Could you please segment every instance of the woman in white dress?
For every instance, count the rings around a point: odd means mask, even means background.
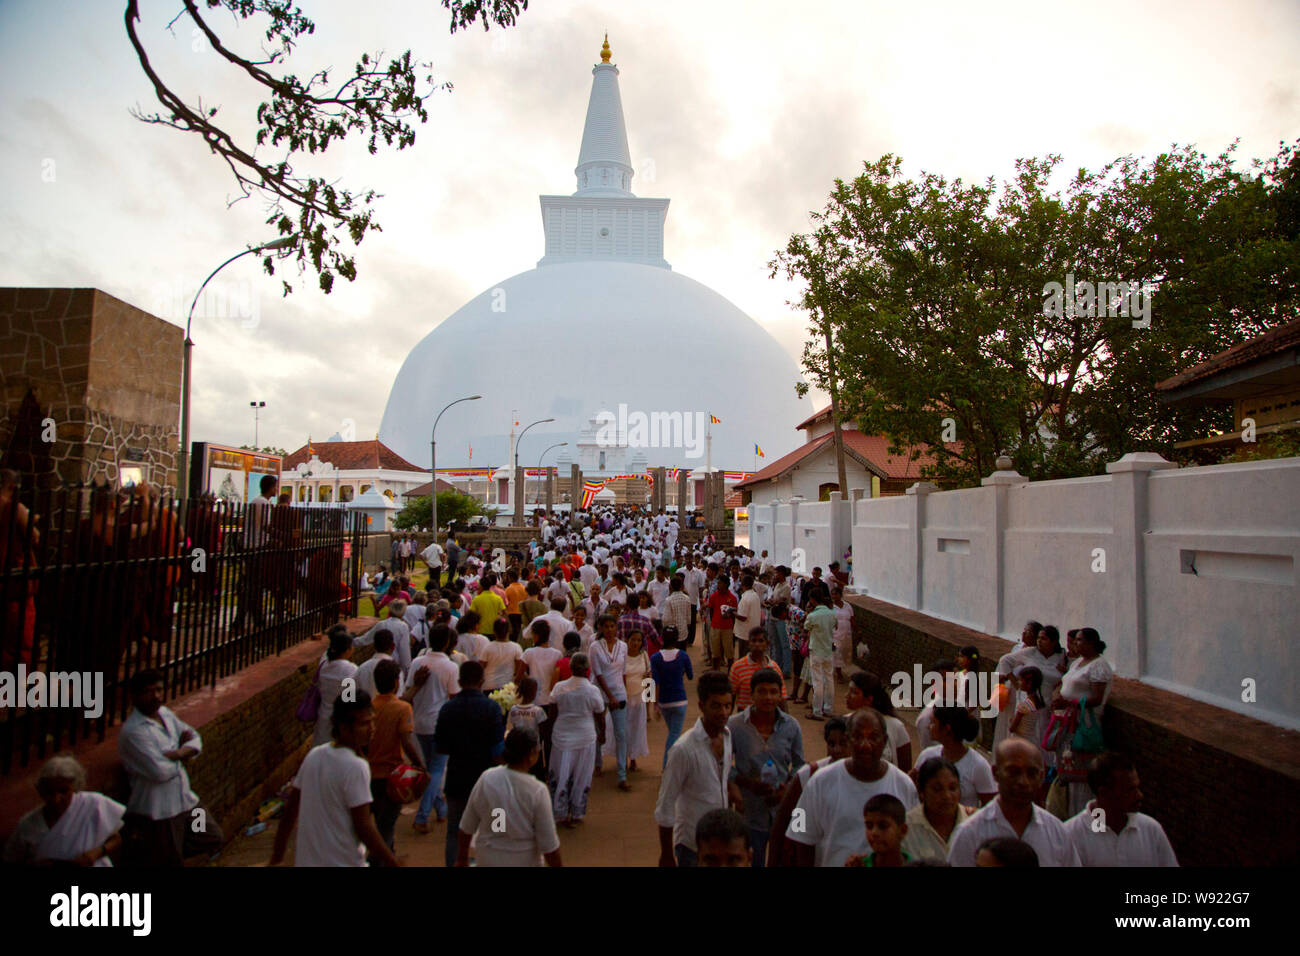
[[[85,791],[85,770],[76,759],[66,754],[50,758],[42,768],[36,787],[43,804],[22,817],[5,847],[4,862],[11,864],[58,864],[85,867],[112,867],[109,856],[122,846],[120,831],[126,807],[99,793]]]
[[[588,678],[590,666],[587,654],[577,653],[570,658],[571,677],[554,685],[550,691],[558,715],[552,733],[552,749],[549,779],[553,800],[554,817],[562,826],[573,826],[581,822],[586,813],[589,792],[597,758],[597,737],[595,720],[606,710],[603,694]]]
[[[345,679],[355,679],[358,668],[350,659],[353,653],[353,637],[344,629],[332,631],[330,638],[330,644],[318,672],[317,679],[321,700],[313,737],[313,747],[328,743],[332,740],[332,716],[335,702],[341,693]]]
[[[637,771],[636,759],[649,755],[647,731],[647,719],[648,709],[643,697],[643,680],[650,676],[650,666],[649,657],[644,648],[644,639],[640,631],[634,630],[628,634],[627,661],[624,674],[625,686],[627,694],[627,754],[629,771]],[[611,717],[606,716],[606,742],[601,755],[616,757],[616,744]]]
[[[978,720],[964,707],[959,706],[935,708],[930,732],[936,744],[921,751],[912,772],[913,782],[917,782],[920,768],[931,758],[940,758],[948,761],[956,767],[960,780],[960,793],[962,804],[974,808],[983,806],[997,795],[997,786],[989,763],[981,754],[967,746],[966,741],[973,740],[979,735],[980,727]]]
[[[515,728],[505,737],[503,758],[506,765],[490,768],[482,773],[471,791],[459,828],[457,866],[468,866],[471,840],[474,844],[476,865],[483,867],[541,867],[543,858],[549,867],[561,867],[560,849],[548,787],[530,773],[540,756],[540,741],[537,733],[529,728]]]
[[[1107,646],[1095,629],[1086,626],[1077,632],[1075,643],[1079,656],[1074,658],[1056,690],[1052,705],[1057,710],[1082,701],[1099,723],[1115,676],[1113,668],[1101,655]],[[1092,795],[1087,783],[1083,781],[1069,783],[1069,816],[1074,816],[1085,808]],[[1081,723],[1085,717],[1080,713]]]

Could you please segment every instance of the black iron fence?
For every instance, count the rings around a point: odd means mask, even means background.
[[[146,667],[162,670],[169,699],[216,681],[356,614],[358,586],[367,533],[364,519],[341,508],[302,508],[201,498],[184,503],[159,498],[147,489],[66,488],[23,493],[0,487],[0,774],[72,743],[125,718],[131,704],[125,685],[130,675]]]

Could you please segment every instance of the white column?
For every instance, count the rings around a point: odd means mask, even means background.
[[[910,608],[917,610],[923,610],[923,600],[924,531],[926,522],[925,507],[926,496],[939,490],[937,486],[929,482],[918,482],[906,489],[906,495],[910,496],[913,504],[909,518],[911,535],[909,541],[910,561],[909,565],[913,572]]]

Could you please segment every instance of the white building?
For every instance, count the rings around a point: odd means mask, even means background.
[[[779,456],[795,443],[787,424],[807,416],[810,404],[794,392],[801,375],[793,358],[756,322],[710,288],[674,272],[665,257],[664,229],[669,199],[637,197],[631,190],[634,177],[615,66],[606,45],[593,79],[577,165],[575,194],[539,197],[545,245],[538,267],[497,283],[437,325],[411,352],[393,384],[380,430],[382,440],[399,454],[419,460],[426,454],[433,417],[452,400],[481,393],[483,399],[460,406],[440,421],[437,439],[449,449],[473,448],[487,461],[509,462],[511,422],[556,419],[528,430],[517,455],[520,465],[530,466],[542,450],[562,440],[577,450],[592,419],[603,410],[660,415],[665,421],[678,412],[681,432],[627,450],[642,453],[648,466],[741,468],[752,464],[756,442]],[[478,360],[486,336],[512,347],[495,349],[489,377]],[[723,420],[712,428],[711,463],[701,440],[711,414]],[[591,358],[571,375],[565,364],[578,354]],[[581,463],[585,473],[611,472],[608,449],[606,467]]]
[[[429,471],[402,458],[377,439],[369,441],[341,441],[336,436],[325,442],[309,443],[285,457],[280,478],[281,490],[290,492],[294,504],[318,504],[345,503],[373,491],[399,507],[405,503],[401,496],[411,490],[429,482]]]

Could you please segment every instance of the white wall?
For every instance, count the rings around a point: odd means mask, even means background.
[[[1030,617],[1061,629],[1094,626],[1108,645],[1105,655],[1118,673],[1276,724],[1300,729],[1300,655],[1296,640],[1300,606],[1300,458],[1178,470],[1155,455],[1138,454],[1109,465],[1105,476],[1031,483],[1013,472],[998,472],[977,488],[942,493],[921,482],[905,496],[854,501],[852,528],[854,586],[879,599],[1013,640]],[[1245,680],[1255,681],[1255,702],[1242,701]],[[804,505],[788,533],[793,539],[803,530]],[[820,532],[820,514],[809,510],[807,528]]]

